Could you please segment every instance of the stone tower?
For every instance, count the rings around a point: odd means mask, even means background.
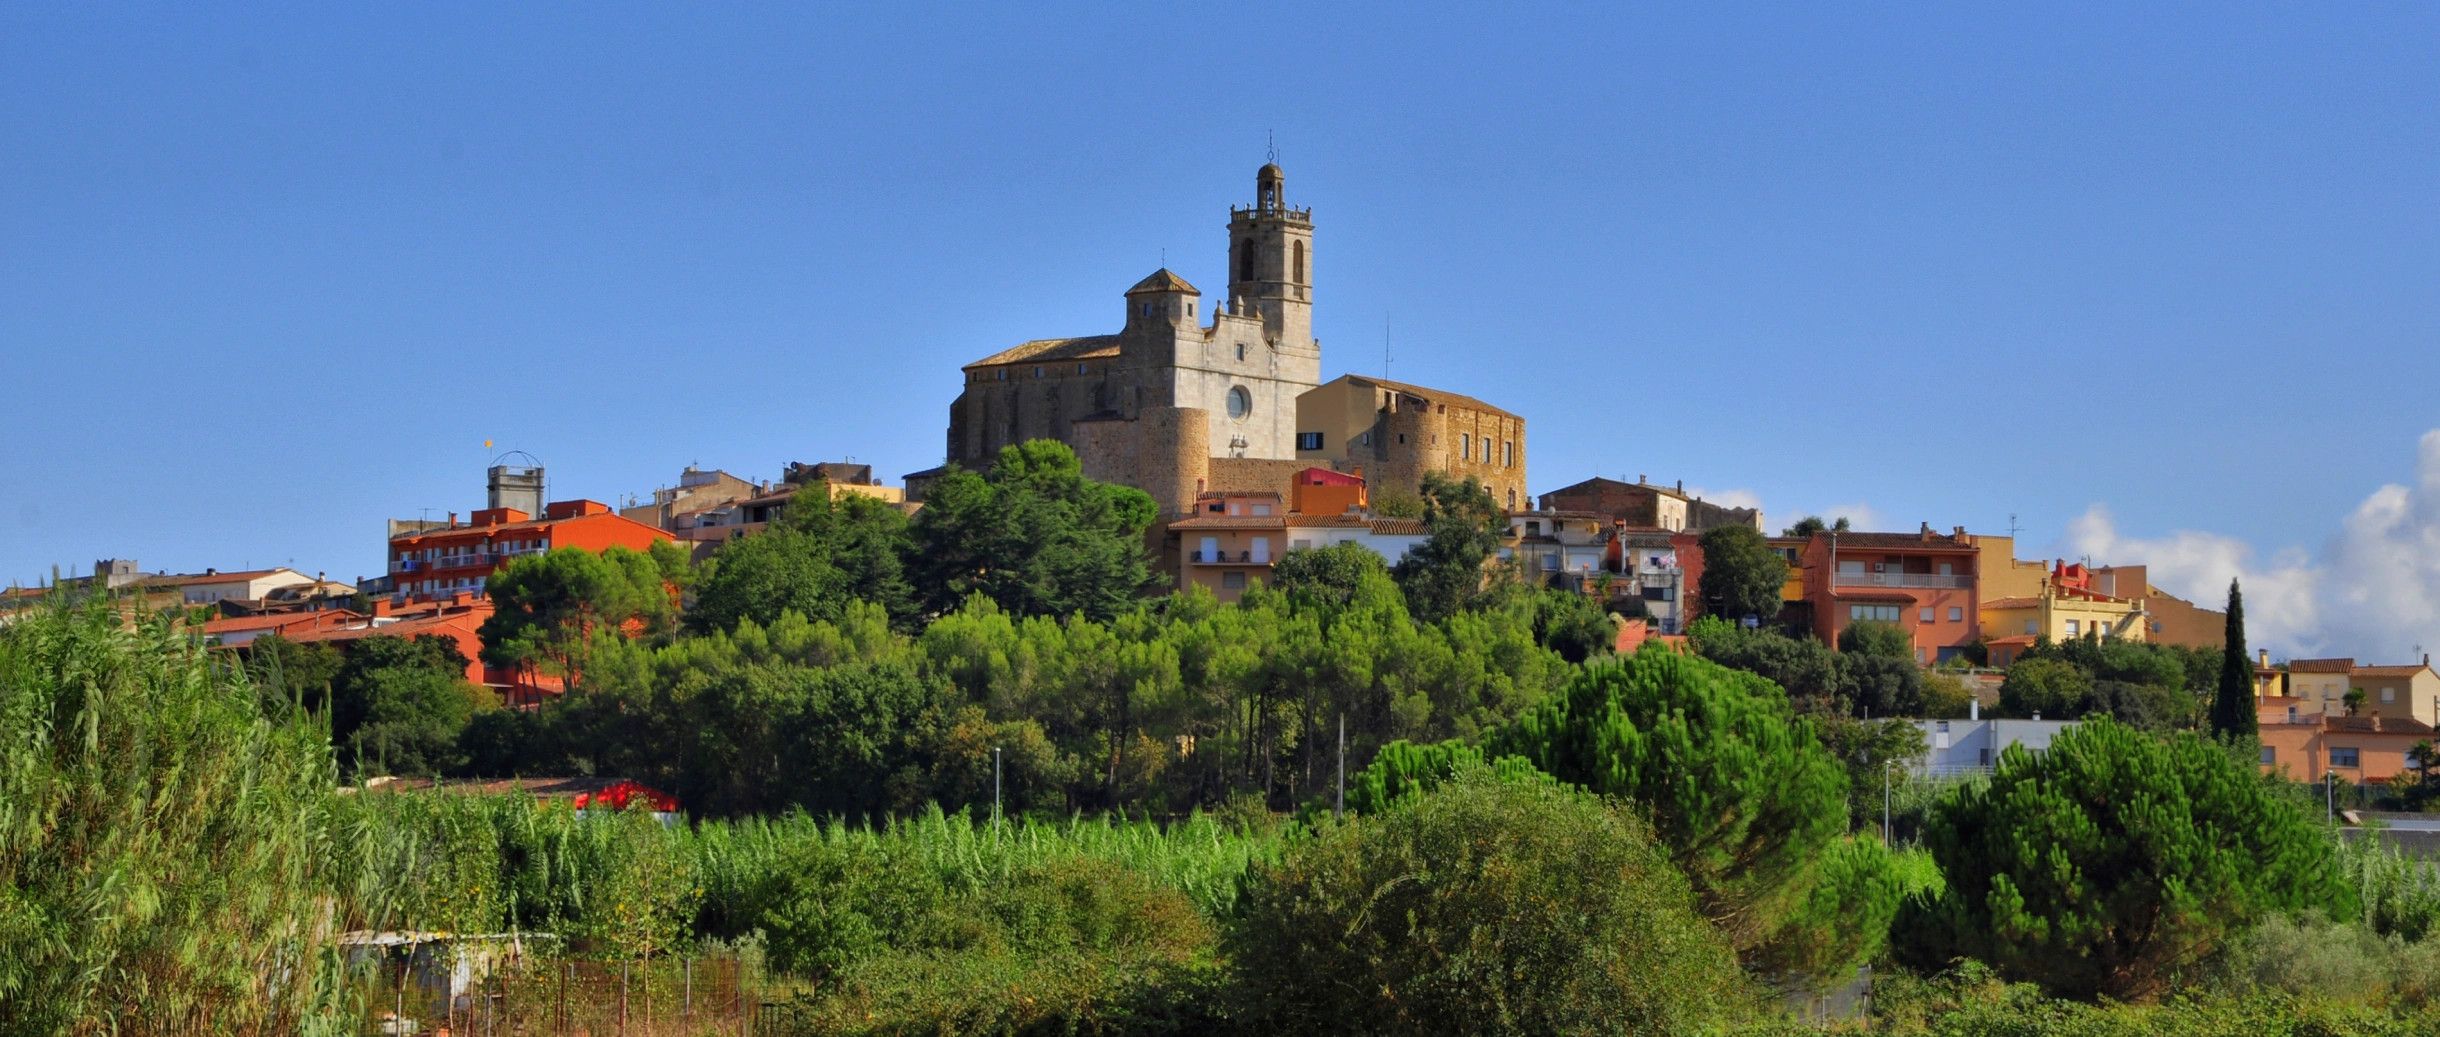
[[[1284,200],[1284,173],[1277,164],[1266,164],[1258,170],[1255,200],[1252,206],[1230,210],[1230,279],[1227,295],[1230,314],[1260,317],[1266,335],[1282,353],[1311,355],[1318,377],[1318,348],[1314,345],[1312,331],[1313,226],[1310,209],[1291,209]]]

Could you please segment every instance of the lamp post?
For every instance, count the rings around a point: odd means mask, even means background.
[[[2334,769],[2326,770],[2326,781],[2325,779],[2327,820],[2334,824],[2335,818],[2335,805],[2334,790],[2336,773]]]

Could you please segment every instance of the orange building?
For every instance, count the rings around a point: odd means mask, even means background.
[[[303,643],[328,643],[346,651],[357,641],[373,636],[437,637],[450,641],[467,661],[465,680],[494,690],[506,707],[532,709],[565,691],[562,680],[530,669],[487,665],[481,658],[483,644],[478,630],[495,613],[493,603],[472,593],[460,591],[447,598],[421,601],[399,606],[385,600],[377,602],[375,617],[353,616],[349,621],[280,633],[288,640]]]
[[[1250,584],[1268,579],[1273,562],[1288,550],[1325,548],[1341,542],[1359,543],[1393,563],[1428,537],[1421,521],[1375,518],[1367,510],[1366,484],[1360,477],[1312,467],[1292,476],[1290,496],[1286,501],[1276,492],[1207,492],[1198,496],[1189,515],[1166,527],[1178,541],[1180,585],[1206,587],[1222,602],[1237,602]]]
[[[461,526],[453,512],[446,526],[394,534],[387,545],[393,600],[418,601],[441,599],[460,592],[482,593],[492,572],[513,558],[569,547],[599,552],[615,546],[644,551],[656,542],[673,539],[667,532],[616,514],[608,505],[588,499],[548,503],[540,519],[514,508],[500,507],[477,511]]]
[[[1927,524],[1917,533],[1815,533],[1799,548],[1795,567],[1805,607],[1798,615],[1809,617],[1816,638],[1835,645],[1841,632],[1857,621],[1870,620],[1890,623],[1911,635],[1918,663],[1928,665],[1949,659],[1980,639],[1977,570],[1981,555],[1974,536],[1960,527],[1950,534],[1935,534]]]
[[[2301,781],[2319,781],[2330,775],[2353,784],[2386,781],[2416,769],[2408,754],[2415,745],[2435,738],[2432,726],[2407,717],[2326,715],[2302,711],[2280,698],[2264,699],[2259,717],[2262,771]]]

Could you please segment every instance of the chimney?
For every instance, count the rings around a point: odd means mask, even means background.
[[[2264,669],[2269,669],[2268,653],[2267,649],[2258,649],[2258,667]]]
[[[1648,475],[1640,472],[1636,481],[1640,484],[1648,484]]]
[[[2035,722],[2039,722],[2041,719],[2041,715],[2037,710],[2031,713],[2030,719]]]
[[[448,512],[448,526],[453,529],[456,528],[458,521],[458,514],[453,511]]]

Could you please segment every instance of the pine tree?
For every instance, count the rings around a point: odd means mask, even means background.
[[[2254,693],[2254,676],[2245,639],[2242,599],[2238,582],[2232,578],[2227,607],[2225,642],[2221,671],[2211,712],[2211,724],[2214,735],[2226,740],[2252,741],[2258,739],[2258,716]]]

